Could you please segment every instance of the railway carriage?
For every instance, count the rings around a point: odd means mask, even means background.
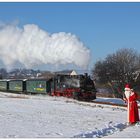
[[[50,81],[45,79],[28,79],[26,82],[26,92],[29,93],[38,93],[49,94],[50,92],[51,87],[50,86]]]
[[[9,82],[9,89],[6,90],[13,92],[20,93],[27,91],[26,90],[26,80],[18,80],[14,79],[16,80],[9,80],[8,84]]]
[[[0,80],[0,91],[7,91],[9,89],[9,85],[8,80]]]

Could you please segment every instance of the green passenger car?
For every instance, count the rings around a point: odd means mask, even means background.
[[[8,87],[8,81],[6,80],[0,80],[0,91],[7,91]]]
[[[31,80],[27,80],[26,83],[26,89],[27,93],[45,93],[46,94],[50,92],[50,85],[49,81],[48,81],[44,79],[37,79],[33,80],[35,79],[29,79]]]
[[[9,83],[9,91],[22,92],[25,90],[25,83],[24,82],[26,81],[20,80],[10,80]]]

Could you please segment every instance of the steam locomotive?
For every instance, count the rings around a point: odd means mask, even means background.
[[[57,96],[62,96],[71,97],[78,100],[91,100],[96,99],[96,91],[93,80],[91,80],[91,78],[86,74],[84,75],[76,75],[72,76],[68,75],[57,75],[54,79],[52,85],[53,83],[52,87],[53,86],[51,94]]]
[[[84,75],[72,75],[74,76],[66,75],[56,75],[50,79],[35,79],[17,80],[18,79],[12,80],[0,80],[0,89],[1,91],[5,91],[12,92],[30,94],[28,93],[41,94],[47,94],[51,96],[62,96],[72,98],[79,100],[87,100],[87,101],[91,100],[96,99],[96,91],[93,80],[86,74]]]

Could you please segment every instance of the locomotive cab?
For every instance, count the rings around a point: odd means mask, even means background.
[[[94,82],[90,77],[90,75],[89,77],[86,73],[85,75],[82,75],[80,80],[80,84],[81,94],[82,98],[86,100],[91,100],[96,99],[96,91],[95,87]]]

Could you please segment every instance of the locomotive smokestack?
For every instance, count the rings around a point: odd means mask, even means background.
[[[88,76],[88,73],[85,73],[85,78],[89,77]]]

